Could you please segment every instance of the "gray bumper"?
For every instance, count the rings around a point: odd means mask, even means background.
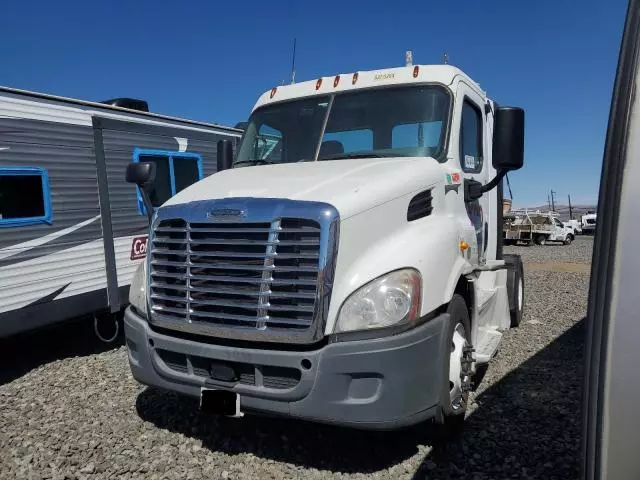
[[[128,308],[125,315],[125,330],[129,359],[133,375],[140,383],[199,397],[202,387],[220,388],[239,392],[243,411],[287,416],[360,428],[393,429],[417,423],[432,417],[436,414],[444,374],[442,358],[447,352],[445,334],[448,315],[441,315],[420,326],[402,334],[384,338],[333,343],[313,351],[302,352],[238,348],[201,343],[158,333],[150,329],[147,322]],[[212,364],[229,366],[240,374],[230,383],[209,378]]]

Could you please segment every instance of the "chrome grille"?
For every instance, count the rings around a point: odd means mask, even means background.
[[[152,323],[171,328],[218,336],[272,341],[270,335],[275,332],[280,334],[277,340],[301,342],[317,334],[319,314],[325,311],[333,272],[333,255],[329,255],[326,243],[336,235],[337,221],[326,224],[323,238],[323,211],[318,211],[315,218],[292,218],[284,216],[270,221],[218,222],[203,222],[201,216],[195,219],[159,218],[155,221],[149,252],[149,301]],[[249,335],[238,335],[239,329],[250,329],[263,334]],[[330,218],[337,220],[337,213]],[[171,214],[168,208],[164,216]]]

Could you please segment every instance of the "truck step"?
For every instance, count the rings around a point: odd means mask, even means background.
[[[502,337],[502,333],[496,330],[484,329],[480,329],[478,332],[478,340],[476,346],[476,360],[477,364],[481,364],[488,363],[498,350]]]

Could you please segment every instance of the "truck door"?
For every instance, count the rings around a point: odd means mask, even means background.
[[[459,142],[458,149],[460,166],[465,179],[472,179],[486,185],[488,179],[488,164],[490,160],[489,145],[485,134],[486,126],[483,98],[467,85],[461,82],[459,86],[459,94],[457,98],[458,105],[455,111],[460,112],[458,117],[459,133]],[[492,196],[486,194],[478,199],[471,202],[465,202],[466,211],[470,221],[474,228],[476,234],[477,250],[472,253],[472,262],[482,264],[486,259],[489,230],[488,226],[489,222],[488,218],[491,213],[489,202]]]
[[[562,223],[557,218],[553,218],[553,227],[552,231],[553,239],[556,240],[564,240],[565,233],[565,229]]]

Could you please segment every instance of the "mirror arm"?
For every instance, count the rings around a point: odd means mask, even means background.
[[[485,193],[495,188],[508,172],[505,168],[497,171],[496,176],[489,182],[484,185],[475,180],[465,179],[464,184],[465,201],[468,202],[478,199]]]
[[[154,209],[150,198],[146,190],[146,185],[138,185],[137,188],[139,189],[149,221],[150,223],[154,212]]]
[[[496,176],[489,182],[483,186],[481,190],[481,194],[491,190],[496,187],[508,172],[508,170],[504,169],[500,169],[502,170],[498,170]]]

